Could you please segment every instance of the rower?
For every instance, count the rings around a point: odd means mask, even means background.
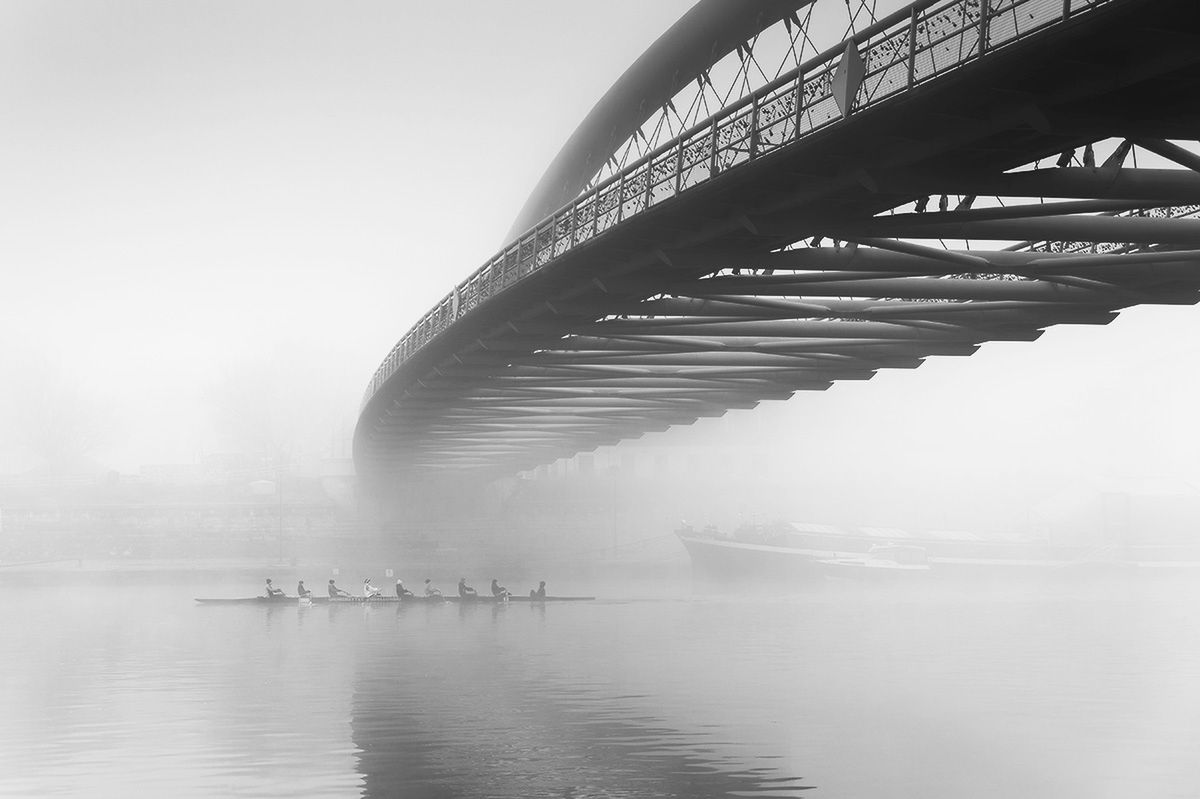
[[[274,598],[279,597],[281,598],[285,596],[285,592],[281,589],[274,587],[270,578],[266,578],[266,594],[267,598]]]
[[[339,597],[344,597],[348,598],[351,597],[350,593],[339,588],[335,584],[335,580],[331,578],[328,582],[328,593],[330,598]]]
[[[530,599],[546,599],[546,585],[545,581],[539,581],[539,587],[535,590],[530,590]]]
[[[497,598],[505,598],[511,596],[510,592],[505,587],[498,585],[497,579],[493,578],[491,582],[491,591],[493,596]]]
[[[477,596],[476,590],[466,584],[466,578],[462,577],[458,583],[458,590],[459,596],[464,598],[469,597],[473,598]]]
[[[363,597],[366,598],[378,597],[382,594],[381,589],[377,588],[371,584],[371,578],[364,578],[363,589]]]
[[[402,599],[407,598],[411,598],[415,596],[412,592],[405,588],[401,580],[397,579],[395,587],[396,595],[397,597]]]
[[[431,584],[431,579],[427,577],[424,581],[424,593],[426,597],[442,597],[442,592]]]
[[[304,598],[310,598],[312,593],[312,592],[305,587],[303,580],[300,580],[297,587],[297,593],[299,597]]]

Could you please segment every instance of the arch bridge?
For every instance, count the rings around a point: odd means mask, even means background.
[[[1200,6],[1193,0],[925,0],[887,10],[875,0],[700,1],[642,55],[599,102],[562,149],[517,218],[509,242],[420,319],[389,352],[367,386],[354,441],[359,472],[380,475],[445,472],[500,476],[607,444],[846,380],[867,380],[882,368],[912,369],[929,357],[971,355],[984,341],[1031,341],[1053,324],[1105,324],[1121,309],[1143,303],[1191,304],[1200,299],[1200,158],[1191,145],[1200,131]]]

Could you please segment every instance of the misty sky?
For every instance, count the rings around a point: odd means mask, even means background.
[[[352,428],[362,390],[379,360],[420,314],[496,251],[529,190],[576,124],[624,68],[692,3],[685,0],[450,2],[8,2],[0,5],[0,250],[4,303],[0,321],[0,472],[24,469],[57,438],[86,442],[93,459],[128,472],[154,462],[189,462],[206,453],[273,447],[318,453]],[[794,469],[799,483],[842,480],[995,485],[1018,495],[1054,474],[1088,479],[1200,479],[1196,456],[1200,308],[1148,309],[1131,311],[1106,328],[1057,328],[1033,344],[991,344],[973,358],[932,361],[917,371],[888,374],[672,434],[672,440],[746,440],[770,458],[772,470]]]
[[[93,457],[121,468],[255,445],[239,429],[270,416],[298,446],[327,445],[331,429],[352,427],[362,391],[379,360],[420,314],[500,247],[515,214],[553,154],[608,85],[690,3],[622,0],[597,6],[540,0],[513,2],[50,2],[0,3],[0,255],[6,311],[0,317],[0,367],[4,379],[0,439],[10,465],[47,424],[47,411],[74,416],[79,435],[96,440]]]

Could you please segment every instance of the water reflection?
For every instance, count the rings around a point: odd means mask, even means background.
[[[245,587],[124,586],[90,586],[86,602],[66,605],[56,587],[0,585],[6,621],[0,668],[0,796],[173,796],[466,797],[901,796],[934,799],[1035,799],[1193,796],[1200,772],[1200,630],[1193,618],[1200,596],[1193,586],[1171,593],[1130,585],[1035,595],[979,591],[972,594],[812,592],[793,598],[727,598],[551,605],[195,606],[191,595],[235,595]]]
[[[708,730],[685,732],[637,709],[639,703],[654,702],[650,695],[619,695],[588,684],[587,666],[571,674],[547,668],[552,655],[538,639],[522,637],[523,645],[515,648],[493,633],[510,621],[542,623],[561,608],[459,606],[453,613],[462,634],[448,652],[424,646],[443,623],[446,608],[415,608],[396,611],[401,625],[423,612],[444,617],[419,620],[424,632],[421,645],[388,649],[389,656],[360,662],[355,681],[352,728],[366,797],[592,797],[674,797],[793,796],[805,787],[799,777],[781,776],[769,766],[746,770],[721,759]]]

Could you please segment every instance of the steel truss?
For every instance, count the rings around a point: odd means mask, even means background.
[[[869,380],[880,368],[916,368],[929,356],[969,355],[986,341],[1033,341],[1051,324],[1106,324],[1120,309],[1143,303],[1188,304],[1200,301],[1200,156],[1170,140],[1200,111],[1200,25],[1187,2],[991,0],[987,3],[918,3],[858,31],[842,46],[768,80],[709,119],[642,153],[598,181],[591,174],[581,195],[515,241],[438,305],[391,352],[368,389],[356,439],[356,459],[364,470],[390,474],[438,471],[512,472],[617,441],[846,380]],[[1093,80],[1102,58],[1122,66]],[[1175,31],[1165,46],[1160,27]]]

